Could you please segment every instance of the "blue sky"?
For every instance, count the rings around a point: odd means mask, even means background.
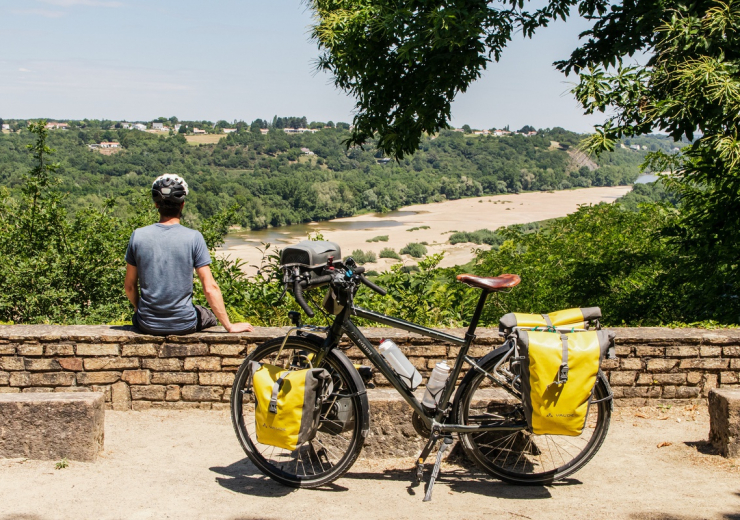
[[[149,120],[161,116],[184,119],[233,120],[305,115],[309,120],[351,121],[353,100],[333,87],[329,75],[313,72],[318,50],[307,37],[311,14],[300,0],[147,0],[0,0],[0,19],[3,27],[0,50],[0,118],[103,118],[119,120]],[[568,79],[553,69],[552,62],[567,56],[577,43],[577,35],[588,26],[582,19],[549,26],[531,41],[517,37],[499,63],[492,63],[482,78],[454,102],[452,124],[482,128],[531,125],[540,128],[558,126],[585,133],[603,118],[583,116],[569,91]]]

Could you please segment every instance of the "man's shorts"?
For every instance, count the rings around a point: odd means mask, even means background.
[[[178,331],[158,332],[152,331],[141,325],[138,319],[137,313],[134,313],[132,319],[133,326],[141,332],[146,334],[163,336],[166,335],[178,335],[187,334],[200,331],[218,325],[218,321],[213,312],[209,309],[203,306],[198,305],[194,305],[196,311],[197,323],[195,328],[183,331]]]

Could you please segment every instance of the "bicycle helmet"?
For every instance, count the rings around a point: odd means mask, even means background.
[[[182,203],[189,192],[188,186],[184,179],[174,174],[164,174],[157,178],[152,185],[152,197],[155,203],[170,202],[178,204]]]

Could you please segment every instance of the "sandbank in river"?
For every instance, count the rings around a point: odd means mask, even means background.
[[[326,239],[338,243],[341,247],[343,256],[349,256],[354,250],[373,251],[377,256],[383,248],[390,247],[397,252],[410,242],[427,242],[429,253],[445,252],[441,266],[465,264],[474,257],[473,249],[489,247],[466,243],[451,245],[448,241],[451,231],[473,231],[485,228],[494,230],[502,226],[527,223],[561,217],[576,211],[579,205],[611,202],[631,191],[632,186],[599,187],[551,192],[537,192],[478,197],[409,206],[388,214],[366,214],[322,222],[272,228],[265,230],[230,233],[220,251],[231,257],[245,261],[249,267],[244,270],[253,275],[263,256],[257,249],[263,241],[279,248],[304,240],[308,232],[321,232]],[[383,271],[398,260],[378,258],[378,262],[364,265],[369,269]],[[367,242],[367,240],[380,235],[388,235],[388,242]],[[418,260],[402,254],[404,264],[415,264]],[[427,225],[429,229],[407,230]]]

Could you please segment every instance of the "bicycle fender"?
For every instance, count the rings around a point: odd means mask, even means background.
[[[356,386],[362,405],[362,425],[361,434],[363,438],[366,438],[369,431],[370,420],[369,417],[369,406],[366,387],[359,373],[350,359],[341,351],[335,348],[330,351],[329,355],[334,357],[340,363],[345,366],[350,374]],[[315,344],[319,347],[323,346],[325,339],[312,333],[298,336]]]

